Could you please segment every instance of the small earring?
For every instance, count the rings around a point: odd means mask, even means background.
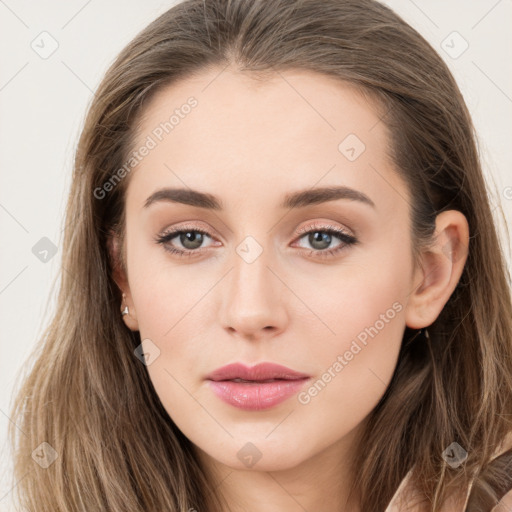
[[[122,316],[129,314],[129,310],[128,306],[124,306],[126,307],[123,309],[121,304],[121,308]],[[122,295],[123,299],[123,303],[126,296],[124,292]]]

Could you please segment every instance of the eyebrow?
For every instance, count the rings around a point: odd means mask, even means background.
[[[286,195],[280,207],[284,209],[294,209],[336,200],[343,199],[358,201],[375,209],[375,203],[365,194],[357,190],[344,186],[334,186],[328,187],[308,189],[294,192]],[[148,208],[151,205],[158,202],[168,202],[179,203],[197,207],[215,210],[223,210],[224,208],[222,201],[214,195],[190,189],[180,188],[164,188],[156,191],[149,196],[144,204],[144,208]]]

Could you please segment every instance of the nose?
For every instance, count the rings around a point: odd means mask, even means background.
[[[241,338],[255,340],[265,337],[272,337],[283,331],[288,321],[287,309],[285,304],[286,286],[277,275],[276,271],[269,266],[265,249],[256,260],[249,263],[237,254],[233,257],[234,267],[226,277],[227,281],[222,289],[223,297],[220,314],[220,321],[229,334],[236,335]]]

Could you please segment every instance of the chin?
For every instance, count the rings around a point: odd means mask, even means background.
[[[215,457],[218,461],[235,470],[242,470],[271,472],[291,469],[305,461],[310,455],[297,450],[297,443],[291,443],[288,445],[284,445],[277,439],[271,443],[267,441],[259,439],[242,442],[235,442],[234,457],[226,457],[226,451],[223,451],[220,458]]]

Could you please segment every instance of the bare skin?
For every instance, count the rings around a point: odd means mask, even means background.
[[[354,451],[366,419],[385,391],[395,368],[404,329],[427,327],[435,320],[453,292],[463,270],[468,242],[468,224],[461,212],[447,211],[437,216],[437,242],[422,255],[422,266],[414,266],[411,249],[409,192],[386,155],[387,131],[374,107],[348,85],[308,71],[287,71],[257,82],[232,68],[208,70],[161,90],[145,109],[135,144],[138,148],[171,113],[193,95],[199,103],[141,160],[131,175],[126,197],[126,240],[127,274],[119,270],[116,280],[125,295],[130,314],[123,316],[128,327],[159,348],[158,357],[146,367],[162,403],[177,426],[193,442],[205,467],[214,475],[230,512],[360,511],[357,496],[349,497]],[[244,412],[218,399],[204,378],[217,367],[238,361],[250,366],[262,361],[275,362],[311,376],[301,393],[270,409]],[[342,198],[292,209],[280,207],[285,195],[304,189],[346,186],[365,194],[373,204]],[[144,207],[148,196],[165,187],[192,189],[216,196],[225,208],[216,210],[161,200]],[[178,235],[166,246],[196,253],[189,257],[179,257],[154,240],[173,228],[207,231],[198,249]],[[347,244],[335,235],[312,238],[330,226],[358,239],[356,244]],[[377,331],[356,354],[353,343],[372,325]],[[251,468],[238,455],[242,448],[262,456]],[[327,372],[332,378],[316,393],[309,388]],[[250,264],[242,255],[255,254],[259,246],[262,251]],[[301,227],[313,231],[312,235],[296,233]],[[113,238],[112,251],[118,255],[120,247]],[[357,136],[343,143],[349,133]]]

